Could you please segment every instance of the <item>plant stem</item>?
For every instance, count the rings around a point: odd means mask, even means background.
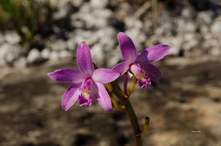
[[[135,142],[136,146],[142,146],[142,139],[140,135],[139,135],[141,132],[141,130],[140,130],[137,118],[132,106],[128,98],[125,98],[125,95],[116,82],[112,82],[105,85],[107,86],[109,91],[115,94],[116,96],[126,108],[125,110],[130,120],[133,130],[134,138],[135,138]]]

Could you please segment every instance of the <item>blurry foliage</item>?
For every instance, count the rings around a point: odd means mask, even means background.
[[[0,29],[4,31],[10,29],[15,29],[19,35],[20,35],[21,39],[20,45],[24,45],[27,43],[34,43],[33,35],[38,31],[40,26],[46,23],[50,23],[51,14],[53,10],[51,6],[50,0],[41,1],[29,0],[1,0],[0,3]]]

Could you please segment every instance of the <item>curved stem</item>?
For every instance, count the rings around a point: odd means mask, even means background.
[[[129,91],[128,95],[129,97],[132,93],[137,82],[137,79],[135,75],[134,78]]]
[[[149,122],[150,121],[149,117],[145,117],[145,123],[143,131],[139,134],[137,135],[141,136],[144,135],[147,131],[148,130]]]
[[[115,108],[119,110],[120,111],[122,111],[126,109],[126,107],[124,106],[120,107],[115,99],[112,94],[108,91],[109,94],[112,102],[114,104]]]
[[[112,91],[121,102],[126,108],[125,110],[130,120],[133,130],[133,132],[135,140],[136,146],[142,146],[142,139],[140,135],[139,135],[141,132],[136,115],[130,102],[127,97],[126,99],[125,96],[125,95],[116,82],[111,82],[106,84],[108,88],[112,89]]]

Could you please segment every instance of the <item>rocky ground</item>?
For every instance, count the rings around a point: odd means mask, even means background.
[[[185,0],[181,2],[165,2],[159,1],[158,4],[153,4],[149,1],[140,0],[136,2],[132,0],[123,1],[119,0],[82,0],[54,1],[50,0],[56,11],[52,14],[53,24],[44,24],[40,26],[39,31],[33,37],[35,41],[35,45],[26,45],[22,47],[18,45],[21,38],[15,31],[9,30],[0,32],[0,68],[1,70],[7,67],[23,68],[31,65],[35,63],[51,60],[58,60],[75,57],[75,52],[77,47],[82,41],[86,41],[90,47],[95,63],[109,67],[112,67],[121,60],[116,34],[121,31],[124,32],[131,37],[135,44],[138,52],[144,49],[157,44],[166,44],[172,47],[169,54],[173,56],[181,56],[191,58],[196,58],[200,57],[209,60],[220,60],[221,50],[220,51],[221,31],[221,14],[220,7],[216,4],[218,0],[209,1],[207,0],[198,0],[193,3],[189,0]],[[198,4],[198,6],[193,5]]]
[[[22,69],[10,69],[1,74],[0,81],[0,145],[3,146],[114,146],[134,146],[134,141],[131,126],[125,112],[120,112],[115,109],[111,112],[104,111],[93,99],[92,107],[80,107],[77,103],[66,112],[61,107],[61,103],[62,95],[71,83],[61,83],[51,80],[46,74],[60,68],[78,68],[75,60],[66,60],[68,61],[50,62]],[[136,85],[135,90],[130,99],[137,115],[141,128],[143,127],[145,115],[150,117],[150,125],[147,133],[143,137],[144,146],[159,146],[163,145],[167,146],[184,146],[188,145],[195,146],[217,146],[221,144],[220,138],[221,132],[221,89],[221,77],[220,62],[206,62],[202,60],[193,60],[181,58],[175,58],[167,57],[156,64],[162,72],[163,76],[159,83],[154,83],[144,91]],[[122,86],[121,79],[119,82]]]

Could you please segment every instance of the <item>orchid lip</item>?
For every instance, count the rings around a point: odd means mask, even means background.
[[[91,102],[92,98],[91,95],[90,97],[91,87],[92,87],[94,83],[92,79],[89,77],[87,77],[84,81],[80,89],[79,90],[81,93],[78,98],[79,102],[80,107],[81,106],[84,105],[88,107],[89,106],[93,103]]]
[[[135,63],[132,63],[130,66],[130,71],[136,76],[138,80],[137,82],[139,86],[145,90],[148,86],[149,85],[151,84],[150,79],[150,78],[147,74],[146,76],[146,71],[142,69],[140,65]]]

